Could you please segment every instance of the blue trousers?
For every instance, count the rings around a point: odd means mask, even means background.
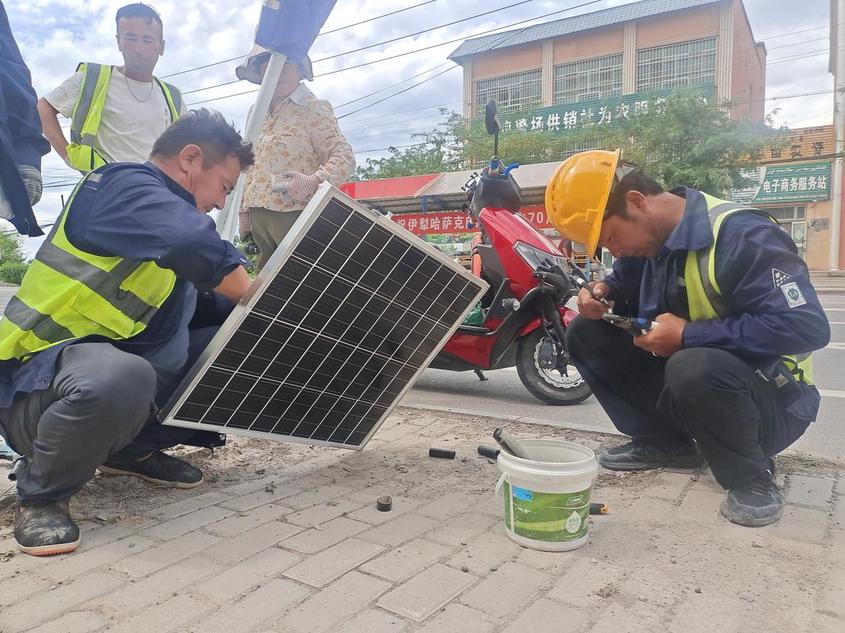
[[[219,326],[190,330],[187,358],[177,372],[158,372],[143,358],[104,342],[72,344],[64,348],[59,356],[53,380],[49,388],[19,396],[10,408],[0,410],[0,422],[5,438],[14,450],[28,458],[28,464],[18,473],[17,490],[19,503],[70,499],[93,475],[96,468],[118,451],[138,456],[183,443],[207,446],[220,445],[219,434],[160,425],[156,416],[158,408],[163,405],[215,333]]]
[[[636,440],[646,441],[668,449],[676,448],[692,439],[696,441],[709,464],[716,479],[723,487],[730,489],[753,480],[769,467],[768,458],[782,451],[803,434],[810,420],[789,413],[780,402],[774,383],[762,379],[752,366],[728,351],[711,348],[693,348],[680,350],[668,358],[657,357],[635,346],[630,335],[609,323],[577,317],[567,329],[567,346],[575,365],[618,430]]]

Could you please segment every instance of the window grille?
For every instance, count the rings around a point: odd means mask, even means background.
[[[621,53],[603,57],[557,65],[554,70],[554,104],[572,103],[621,95],[622,89],[623,55]]]
[[[764,208],[764,210],[782,223],[803,220],[806,218],[806,206],[788,206],[784,207]]]
[[[491,99],[495,99],[499,112],[506,113],[529,109],[540,106],[542,102],[542,71],[538,69],[476,81],[475,115],[483,115],[485,104]]]
[[[637,92],[650,90],[671,88],[683,85],[692,85],[704,83],[715,84],[716,54],[716,37],[646,49],[637,51]]]

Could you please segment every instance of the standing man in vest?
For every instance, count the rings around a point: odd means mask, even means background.
[[[830,329],[802,259],[789,235],[766,212],[737,205],[684,186],[667,191],[641,171],[619,163],[620,153],[595,150],[574,155],[561,165],[546,189],[546,207],[552,221],[566,237],[586,245],[588,253],[603,245],[617,258],[610,276],[578,294],[579,316],[567,331],[567,344],[573,360],[615,426],[633,441],[605,452],[598,461],[607,469],[629,471],[664,467],[697,468],[706,459],[717,481],[729,492],[720,510],[729,521],[746,526],[763,526],[778,520],[782,511],[782,494],[773,477],[773,457],[797,440],[816,417],[820,399],[813,382],[809,354],[829,343]],[[612,306],[614,313],[647,319],[654,322],[652,329],[636,337],[602,319]]]
[[[254,160],[252,150],[220,114],[202,109],[181,117],[155,142],[149,163],[109,163],[81,179],[0,320],[0,432],[15,451],[29,459],[18,475],[14,536],[22,551],[38,556],[71,552],[79,546],[80,532],[68,513],[68,501],[99,469],[105,474],[134,476],[170,487],[191,488],[203,482],[202,472],[162,449],[192,440],[197,431],[159,425],[154,416],[209,341],[231,307],[251,286],[240,252],[220,237],[206,212],[223,207],[239,176]]]
[[[239,216],[241,238],[251,233],[260,251],[257,264],[259,269],[264,266],[323,181],[327,181],[336,187],[346,181],[355,169],[355,161],[352,149],[340,130],[330,103],[317,97],[302,83],[302,79],[313,80],[310,58],[306,56],[300,61],[289,60],[284,65],[273,95],[268,113],[255,144],[256,164],[247,174],[243,199],[243,208]],[[237,78],[260,84],[270,60],[270,52],[256,45],[243,64],[236,69]]]
[[[80,63],[76,73],[37,103],[45,135],[56,152],[71,167],[85,173],[109,162],[143,162],[147,160],[154,142],[169,125],[186,111],[179,89],[153,76],[153,71],[165,48],[162,20],[156,11],[144,3],[133,3],[120,8],[116,13],[117,43],[125,64],[117,67],[87,62]],[[66,139],[57,117],[58,112],[71,119],[70,144]]]

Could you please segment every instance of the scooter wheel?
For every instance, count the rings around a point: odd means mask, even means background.
[[[592,394],[591,390],[574,366],[568,365],[568,375],[562,374],[555,369],[547,369],[540,366],[540,352],[542,347],[549,344],[544,331],[538,328],[517,341],[516,362],[517,372],[522,383],[531,394],[547,404],[554,405],[573,405],[584,401]]]

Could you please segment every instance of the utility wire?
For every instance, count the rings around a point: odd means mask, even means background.
[[[521,0],[496,9],[480,13],[425,29],[349,50],[337,53],[321,58],[312,60],[313,65],[329,60],[367,50],[417,36],[461,23],[535,1],[536,0]],[[191,90],[184,91],[183,95],[191,94],[202,91],[234,84],[242,80],[234,79],[229,81]]]
[[[398,91],[362,107],[337,117],[338,120],[342,119],[349,115],[354,114],[374,106],[398,95],[404,93],[445,74],[458,67],[457,64],[428,78],[410,86],[402,90]]]
[[[330,30],[322,32],[317,36],[319,37],[344,30],[367,23],[371,22],[403,12],[439,1],[437,0],[426,0],[426,1],[400,9],[396,10],[371,18],[367,19]]]
[[[448,64],[452,64],[452,61],[448,61],[431,68],[430,68],[410,77],[404,79],[398,82],[370,93],[335,106],[335,109],[344,107],[352,104],[385,91],[391,88],[396,87],[410,80],[439,69]]]
[[[357,123],[378,120],[382,120],[386,117],[413,112],[423,111],[428,109],[441,108],[445,109],[449,106],[459,105],[463,102],[459,100],[457,101],[449,102],[441,104],[436,104],[412,109],[393,112],[371,117],[350,120],[346,123]]]
[[[823,24],[819,26],[801,30],[771,35],[769,36],[761,37],[761,40],[766,41],[782,37],[786,37],[792,35],[809,32],[817,30],[825,29],[829,28],[829,24]]]
[[[535,1],[536,0],[520,0],[520,1],[492,10],[470,16],[457,20],[419,31],[372,44],[348,51],[342,52],[318,59],[313,60],[314,64],[339,57],[345,55],[363,51],[379,46],[392,43],[400,40],[405,39],[437,30],[491,14]]]
[[[808,52],[805,54],[801,54],[793,56],[781,58],[777,58],[773,60],[767,60],[767,64],[772,64],[779,63],[787,61],[792,61],[825,55],[827,55],[831,52],[828,50],[824,50],[822,51],[812,52]]]
[[[364,20],[317,34],[317,38],[326,35],[371,22],[422,6],[438,1],[439,0],[426,0],[426,1]],[[194,67],[164,75],[160,78],[167,78],[176,76],[242,59],[248,55],[245,53],[236,57],[226,59],[195,67]]]
[[[436,48],[452,43],[498,32],[504,29],[531,22],[548,17],[605,1],[606,0],[591,0],[563,9],[550,12],[524,20],[500,26],[481,32],[448,40],[432,45],[390,56],[377,59],[315,75],[315,77],[322,77],[379,63]],[[191,103],[186,105],[194,105],[257,92],[258,88]],[[504,33],[506,39],[512,37],[517,34]],[[487,50],[493,50],[500,45],[498,43]]]
[[[774,47],[767,47],[767,51],[778,50],[778,49],[787,48],[800,45],[819,41],[828,40],[828,37],[822,37],[808,40],[804,40],[790,44],[783,45]]]
[[[440,47],[449,44],[464,40],[471,39],[490,34],[499,32],[503,29],[531,22],[558,14],[570,11],[600,2],[605,0],[591,0],[568,8],[551,12],[513,23],[499,26],[494,28],[469,35],[443,41],[439,43],[370,61],[322,73],[318,76],[322,77],[359,68],[410,55]],[[483,51],[488,52],[494,49],[500,45],[497,44]],[[510,36],[513,34],[507,33],[505,35]]]
[[[400,94],[408,91],[447,72],[452,68],[450,68],[436,75],[407,88],[391,94],[384,98],[369,104],[353,112],[347,113],[337,118],[341,118],[359,112]],[[516,37],[526,30],[529,26],[523,28],[512,32],[505,32],[500,39],[499,37],[492,48],[496,48],[497,47],[507,40],[510,40]]]

